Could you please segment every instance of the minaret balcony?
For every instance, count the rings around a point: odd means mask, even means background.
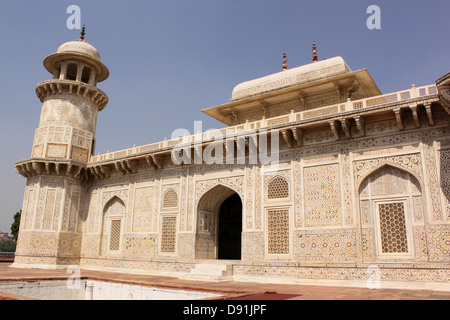
[[[73,95],[89,99],[92,103],[96,105],[98,109],[98,111],[102,111],[107,105],[109,100],[107,95],[101,90],[94,86],[79,81],[69,80],[52,79],[41,82],[36,86],[36,94],[42,103],[48,97],[54,95],[59,95],[64,94]]]

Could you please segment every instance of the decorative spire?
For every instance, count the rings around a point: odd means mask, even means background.
[[[83,25],[83,28],[82,28],[80,40],[84,40],[85,34],[86,34],[85,31],[85,25]]]
[[[312,53],[313,51],[313,62],[317,62],[318,60],[317,50],[315,42],[313,42]]]
[[[286,51],[284,51],[283,56],[283,70],[287,70],[287,58]]]

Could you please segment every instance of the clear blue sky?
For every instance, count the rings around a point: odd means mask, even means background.
[[[417,1],[413,0],[384,1],[380,0],[314,0],[310,1],[292,0],[146,0],[114,1],[108,0],[80,1],[44,0],[40,1],[0,0],[0,29],[2,33],[0,55],[1,70],[0,83],[0,131],[1,135],[0,180],[0,230],[9,232],[14,213],[20,209],[26,180],[15,172],[14,162],[30,157],[34,134],[39,122],[41,104],[34,92],[36,84],[52,77],[41,64],[44,58],[55,51],[62,43],[79,38],[79,30],[67,30],[67,7],[74,4],[81,8],[81,18],[87,29],[86,40],[98,49],[111,74],[109,79],[98,86],[109,95],[110,103],[99,115],[97,130],[97,152],[113,151],[163,140],[179,127],[193,132],[194,121],[202,120],[204,129],[219,128],[223,125],[201,113],[201,109],[225,103],[231,98],[231,91],[238,83],[280,71],[282,67],[282,52],[286,49],[289,67],[310,63],[312,41],[317,42],[319,58],[342,56],[353,71],[367,67],[383,94],[408,88],[414,83],[418,86],[430,84],[450,69],[450,23],[448,17],[450,10],[450,0]],[[370,15],[365,10],[373,4],[381,8],[381,30],[369,30],[365,24]]]

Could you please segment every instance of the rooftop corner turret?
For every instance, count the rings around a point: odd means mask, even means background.
[[[44,60],[44,67],[53,75],[52,79],[39,83],[36,88],[36,94],[42,103],[42,107],[39,125],[35,133],[31,158],[16,164],[17,171],[27,177],[38,175],[64,175],[78,178],[83,177],[84,167],[95,150],[95,135],[98,113],[104,109],[108,102],[108,97],[104,92],[97,88],[97,84],[107,79],[109,75],[109,70],[100,60],[100,55],[96,48],[85,40],[85,28],[83,27],[80,39],[64,43],[58,48],[57,52],[47,56]]]
[[[48,95],[65,92],[72,95],[87,97],[97,106],[99,111],[103,110],[106,106],[108,102],[108,98],[106,94],[96,87],[98,83],[106,80],[109,76],[109,69],[100,61],[100,55],[96,48],[84,40],[85,32],[84,26],[80,39],[64,43],[58,48],[57,52],[47,56],[44,60],[44,67],[53,75],[53,79],[39,83],[36,88],[36,93],[42,103]]]

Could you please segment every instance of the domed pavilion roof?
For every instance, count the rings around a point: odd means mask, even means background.
[[[67,42],[61,45],[56,52],[48,56],[44,60],[44,67],[51,73],[53,73],[59,62],[66,60],[71,60],[83,62],[94,67],[96,70],[96,78],[98,83],[108,78],[109,74],[109,70],[100,60],[100,55],[97,49],[86,41],[84,39],[84,27],[83,29],[81,39]]]

